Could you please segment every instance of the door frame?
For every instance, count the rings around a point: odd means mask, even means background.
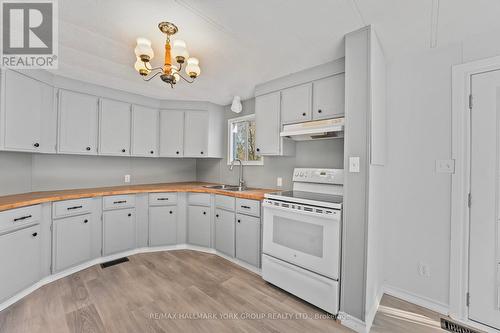
[[[452,66],[452,158],[455,162],[455,171],[452,177],[451,197],[450,250],[450,262],[449,315],[454,319],[478,327],[485,329],[486,327],[470,320],[466,301],[466,294],[468,290],[469,250],[469,229],[470,221],[469,217],[468,196],[470,189],[470,123],[469,96],[471,92],[471,75],[489,71],[500,70],[500,56],[496,56],[463,64]]]

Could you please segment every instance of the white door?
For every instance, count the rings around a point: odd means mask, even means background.
[[[157,109],[134,105],[132,112],[132,133],[131,154],[134,156],[140,156],[157,157],[159,153],[158,148],[158,130],[159,126],[158,122],[159,114]]]
[[[88,261],[91,257],[92,235],[92,227],[91,214],[86,215],[70,217],[54,221],[53,241],[54,261],[54,270],[58,272],[62,270],[76,265],[83,262]]]
[[[98,98],[94,96],[65,90],[60,90],[59,95],[59,107],[58,152],[62,153],[66,153],[96,155],[97,151],[98,123]]]
[[[255,106],[256,132],[257,133],[256,138],[257,153],[264,155],[280,155],[281,151],[280,146],[281,142],[280,133],[281,126],[280,125],[280,91],[256,97]]]
[[[313,120],[338,117],[344,114],[345,84],[345,74],[339,74],[313,82]]]
[[[215,246],[216,250],[221,252],[232,257],[236,256],[235,255],[235,213],[221,209],[216,209],[215,214]]]
[[[312,84],[310,83],[305,84],[285,89],[281,91],[281,119],[283,124],[302,122],[311,120],[312,116],[311,112],[312,106]]]
[[[55,152],[55,143],[56,122],[54,108],[54,90],[51,86],[13,71],[6,71],[4,85],[4,111],[5,115],[4,128],[5,148],[9,150],[15,150],[39,152]],[[49,135],[48,131],[53,131],[52,135]]]
[[[136,230],[135,209],[119,209],[121,210],[107,211],[103,213],[103,254],[108,255],[135,248],[136,242]]]
[[[473,107],[471,111],[471,176],[470,189],[471,197],[470,220],[470,249],[469,282],[470,303],[469,308],[469,319],[500,329],[500,230],[499,226],[500,214],[500,71],[479,74],[473,75],[471,81],[473,100]]]
[[[184,155],[187,157],[204,157],[208,155],[207,149],[208,145],[208,112],[202,111],[185,111],[184,142]]]
[[[160,113],[160,157],[183,157],[184,128],[184,111],[162,110]]]
[[[99,127],[100,131],[99,140],[99,155],[125,156],[130,155],[131,111],[131,107],[130,104],[112,100],[102,99],[100,105],[99,118]]]
[[[177,242],[177,206],[151,206],[149,209],[149,245],[154,246],[175,245]]]

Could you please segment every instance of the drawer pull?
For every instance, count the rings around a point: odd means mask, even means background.
[[[239,219],[236,221],[239,223],[241,223],[241,220]]]
[[[204,210],[203,215],[206,215],[206,212]]]
[[[114,201],[113,204],[118,204],[125,203],[128,201],[124,200],[120,200],[118,201]]]
[[[216,214],[216,218],[219,218],[219,214]]]
[[[130,213],[129,212],[128,217],[131,217],[133,215]]]
[[[170,214],[173,214],[173,211],[169,211]]]
[[[242,205],[241,204],[241,208],[247,209],[251,209],[251,207],[250,206]]]
[[[157,198],[158,201],[164,201],[169,200],[169,198]]]
[[[33,237],[37,237],[38,233],[36,232],[32,234]]]
[[[81,205],[79,206],[68,207],[67,210],[71,210],[80,209],[84,207]]]
[[[27,216],[18,217],[20,218],[15,218],[13,221],[15,222],[27,219],[32,217],[32,215],[25,215]]]
[[[88,223],[88,219],[85,219],[84,222],[85,224]]]

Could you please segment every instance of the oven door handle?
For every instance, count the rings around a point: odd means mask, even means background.
[[[335,213],[329,215],[325,214],[312,212],[290,208],[283,207],[279,206],[276,206],[265,201],[261,205],[266,209],[272,209],[280,211],[288,212],[292,212],[307,216],[312,216],[318,218],[331,219],[335,221],[340,221],[341,219],[341,212],[338,210],[329,209]]]

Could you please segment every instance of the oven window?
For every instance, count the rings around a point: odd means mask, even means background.
[[[274,216],[273,223],[273,242],[288,248],[311,255],[322,258],[323,256],[323,226],[290,219],[278,216]]]

